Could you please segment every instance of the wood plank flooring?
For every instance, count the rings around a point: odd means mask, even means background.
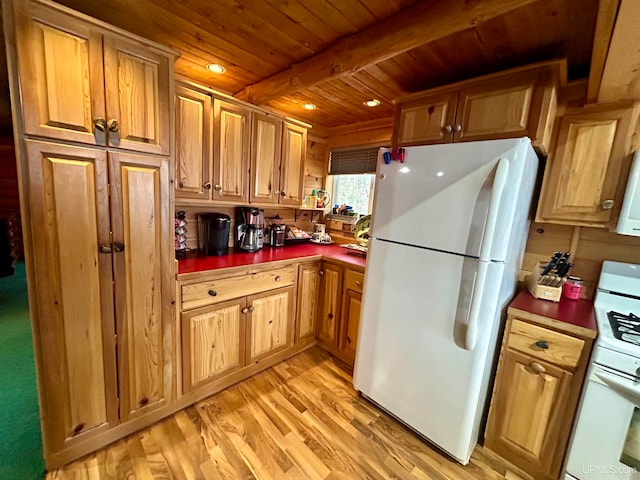
[[[438,480],[519,479],[515,471],[490,452],[477,447],[469,464],[464,468],[431,447],[389,416],[358,396],[351,384],[352,379],[328,353],[317,346],[255,376],[171,416],[98,452],[48,474],[47,479],[279,479],[431,479]]]

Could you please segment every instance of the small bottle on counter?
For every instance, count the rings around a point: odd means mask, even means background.
[[[576,300],[580,298],[580,296],[583,284],[583,280],[579,277],[569,276],[563,286],[563,296],[568,299]]]

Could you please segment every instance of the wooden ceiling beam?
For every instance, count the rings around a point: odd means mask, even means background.
[[[249,86],[234,95],[238,98],[259,105],[263,104],[271,100],[343,75],[348,75],[412,49],[477,25],[489,19],[534,2],[538,0],[437,0],[433,1],[420,1],[374,25],[352,35],[340,39],[329,48],[266,79]]]
[[[589,76],[587,95],[587,103],[593,103],[597,101],[606,60],[618,11],[620,0],[600,0],[599,3],[595,29]]]
[[[621,100],[635,100],[640,99],[640,28],[640,2],[636,0],[621,0],[619,10],[607,54],[597,99],[599,103],[613,102]]]

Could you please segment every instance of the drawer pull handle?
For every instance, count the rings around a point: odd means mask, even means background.
[[[280,277],[279,275],[275,277],[275,281],[278,282],[282,281],[281,280],[281,275]]]
[[[362,285],[363,284],[359,281],[357,281],[355,282],[356,286],[361,287]]]
[[[546,373],[546,368],[545,370],[544,366],[537,362],[531,362],[530,367],[533,372],[537,374],[542,374]]]
[[[208,293],[209,295],[214,297],[217,296],[217,292],[215,290],[211,289],[212,290],[208,290]]]
[[[538,340],[540,341],[535,342],[535,345],[541,349],[543,349],[545,350],[549,348],[549,344],[548,342],[543,340]]]

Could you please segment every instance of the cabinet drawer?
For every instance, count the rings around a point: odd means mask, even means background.
[[[241,275],[187,285],[183,285],[181,289],[182,299],[181,307],[183,311],[262,292],[272,289],[293,285],[296,277],[296,266],[288,266],[283,268],[254,273],[247,275]]]
[[[515,319],[512,319],[507,345],[510,349],[522,352],[528,355],[562,367],[575,367],[578,363],[584,344],[583,340]]]
[[[345,275],[345,288],[357,292],[362,293],[363,286],[364,282],[364,274],[362,273],[351,270],[346,270]]]

